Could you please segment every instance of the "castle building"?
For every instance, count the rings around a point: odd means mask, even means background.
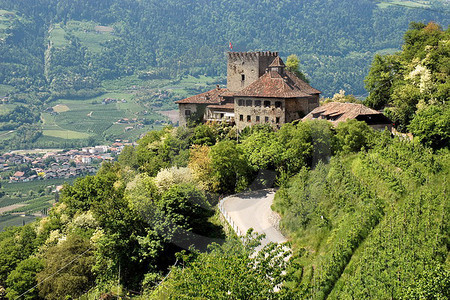
[[[205,121],[222,121],[236,124],[238,130],[257,124],[268,123],[278,127],[285,123],[300,119],[319,105],[319,97],[321,92],[315,89],[300,79],[293,73],[286,70],[286,66],[276,52],[228,52],[227,79],[227,89],[218,87],[210,91],[175,102],[179,105],[180,126],[185,126],[190,118],[201,118]]]

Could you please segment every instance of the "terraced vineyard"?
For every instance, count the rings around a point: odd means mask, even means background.
[[[74,179],[52,179],[44,181],[36,181],[16,183],[3,183],[1,190],[5,194],[0,199],[0,231],[9,226],[16,226],[34,221],[41,212],[51,207],[56,195],[53,192],[56,185],[61,185],[65,182],[71,183]]]

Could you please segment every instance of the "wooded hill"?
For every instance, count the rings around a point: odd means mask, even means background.
[[[411,21],[421,21],[426,24],[433,19],[445,29],[449,22],[448,3],[440,0],[414,1],[392,0],[378,2],[371,0],[351,1],[323,0],[291,1],[260,1],[256,3],[241,0],[237,1],[127,1],[109,0],[100,2],[90,0],[68,1],[62,0],[14,1],[0,0],[0,98],[4,103],[0,108],[0,149],[55,148],[77,147],[139,137],[144,132],[159,127],[166,119],[154,111],[163,108],[174,109],[173,101],[201,92],[217,84],[225,84],[226,65],[225,54],[231,41],[234,51],[277,50],[284,59],[292,53],[300,57],[300,69],[326,97],[343,90],[350,94],[365,96],[374,89],[370,84],[364,90],[364,80],[375,53],[382,55],[394,53],[400,49],[403,34]],[[121,118],[136,118],[137,114],[141,125],[130,131],[113,123]],[[31,115],[30,123],[22,124],[9,117],[10,113],[19,104],[24,115]],[[125,99],[129,104],[118,107],[97,105],[105,98]],[[51,108],[58,104],[66,105],[70,110],[51,115]],[[399,124],[403,117],[398,114],[392,118]]]
[[[0,0],[0,81],[3,93],[10,91],[20,92],[15,97],[29,101],[41,101],[69,95],[84,97],[97,95],[102,80],[135,74],[145,77],[167,78],[188,74],[225,75],[226,69],[224,52],[228,51],[228,42],[233,43],[233,51],[246,51],[265,50],[280,51],[281,55],[298,54],[302,63],[301,68],[311,80],[312,84],[329,96],[341,89],[356,95],[365,95],[363,80],[367,73],[370,62],[375,53],[392,53],[400,48],[402,36],[410,21],[425,22],[434,21],[445,26],[449,23],[449,8],[445,1],[436,0],[416,2],[406,1],[379,2],[370,0],[353,1],[349,0],[266,1],[250,2],[242,0],[234,1],[133,1],[112,0],[102,1],[87,0],[67,1],[63,0],[15,1]],[[33,92],[23,96],[22,92]]]

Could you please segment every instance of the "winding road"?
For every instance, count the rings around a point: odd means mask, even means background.
[[[222,200],[223,213],[228,215],[234,224],[231,224],[233,228],[237,227],[241,233],[245,233],[248,229],[253,228],[256,232],[265,234],[266,236],[261,242],[261,247],[266,246],[269,242],[282,243],[287,241],[287,239],[274,225],[276,222],[276,214],[271,209],[275,193],[272,189],[268,189],[242,193],[227,197]]]

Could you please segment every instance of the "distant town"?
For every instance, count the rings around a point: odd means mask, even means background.
[[[55,179],[67,179],[96,173],[99,167],[103,161],[113,161],[125,146],[134,144],[127,140],[122,140],[118,139],[111,145],[100,145],[78,149],[62,150],[53,150],[31,151],[27,154],[25,150],[19,151],[13,151],[0,155],[0,177],[2,181],[6,181],[10,183],[19,182],[26,182],[38,180]]]

